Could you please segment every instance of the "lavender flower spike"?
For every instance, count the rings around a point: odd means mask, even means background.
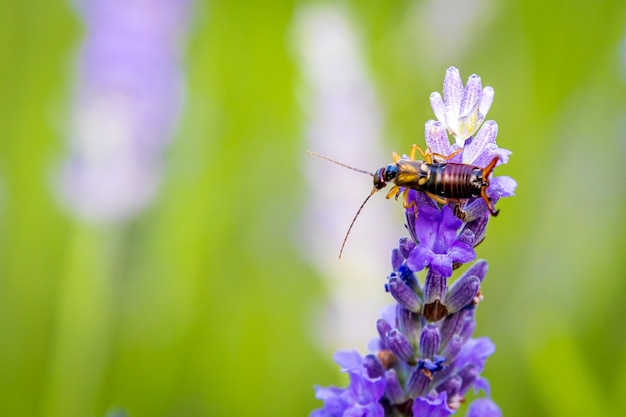
[[[489,270],[486,260],[478,260],[452,283],[455,269],[476,259],[475,249],[484,239],[491,216],[482,199],[471,199],[443,204],[433,200],[425,193],[409,190],[405,218],[409,238],[400,238],[398,247],[392,250],[391,269],[385,288],[397,303],[385,310],[376,327],[379,338],[369,345],[373,353],[362,358],[355,352],[335,357],[351,377],[347,388],[316,388],[316,396],[324,401],[323,408],[313,411],[312,417],[378,416],[383,417],[443,417],[455,414],[463,404],[468,390],[481,391],[488,396],[472,401],[465,415],[469,417],[501,417],[501,411],[490,398],[490,385],[482,375],[488,357],[495,352],[495,346],[488,337],[472,337],[476,326],[476,307],[482,300],[481,287]],[[436,95],[430,96],[439,121],[426,122],[426,141],[430,151],[446,156],[456,152],[450,159],[458,163],[470,163],[479,166],[498,155],[500,163],[507,163],[510,152],[498,148],[495,142],[498,127],[492,120],[481,124],[493,98],[493,88],[482,88],[479,76],[472,76],[464,89],[456,68],[449,68],[444,85],[444,99]],[[516,185],[513,179],[506,177],[495,177],[486,192],[492,200],[512,195]],[[446,130],[466,139],[450,146]],[[425,277],[419,278],[416,273],[426,269]]]
[[[184,87],[182,65],[182,56],[192,0],[166,1],[75,0],[74,3],[86,26],[86,37],[77,58],[73,105],[68,132],[69,151],[60,173],[59,192],[65,203],[71,211],[88,220],[109,222],[123,220],[143,209],[156,193],[161,176],[163,152],[173,136],[182,106]]]

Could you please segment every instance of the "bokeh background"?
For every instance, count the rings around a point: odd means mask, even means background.
[[[335,348],[367,349],[364,341],[375,335],[374,316],[391,299],[382,292],[389,251],[402,233],[402,206],[375,195],[359,218],[341,261],[335,259],[347,225],[371,186],[367,178],[306,155],[307,147],[370,170],[389,162],[391,150],[406,152],[412,143],[423,143],[423,124],[432,117],[427,96],[441,89],[446,68],[458,66],[464,79],[476,72],[497,94],[488,118],[499,122],[499,145],[514,152],[508,165],[497,170],[518,180],[517,196],[500,202],[501,215],[492,221],[478,255],[491,263],[478,313],[477,334],[490,336],[498,348],[485,367],[494,398],[506,416],[626,415],[626,222],[626,1],[455,0],[306,2],[115,0],[36,1],[1,0],[0,15],[0,416],[100,416],[120,408],[132,416],[299,416],[322,404],[313,397],[313,385],[345,384],[331,358]],[[99,3],[120,11],[130,4],[142,4],[130,27],[155,18],[169,2],[188,8],[173,29],[174,46],[166,35],[147,47],[169,48],[181,81],[166,138],[142,137],[134,152],[151,154],[148,164],[158,186],[125,215],[107,217],[84,211],[82,192],[114,199],[94,183],[72,195],[63,185],[63,168],[77,151],[75,118],[81,111],[79,96],[94,69],[78,70],[95,17],[79,12]],[[116,118],[91,118],[84,127],[105,142],[117,134]],[[162,109],[171,104],[167,94],[154,100]],[[130,175],[110,180],[115,184],[136,181]],[[142,75],[149,78],[159,68],[148,65]],[[118,59],[130,61],[142,52],[133,52]],[[98,159],[101,148],[88,149]]]

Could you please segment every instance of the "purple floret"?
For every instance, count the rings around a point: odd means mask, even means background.
[[[441,211],[435,208],[423,207],[418,210],[418,217],[414,226],[415,233],[413,237],[417,245],[411,252],[407,259],[407,266],[414,271],[419,271],[427,267],[432,271],[446,277],[451,277],[454,262],[465,263],[473,260],[476,256],[472,246],[458,239],[457,232],[464,222],[454,216],[450,207],[444,206]]]
[[[385,413],[380,401],[385,389],[385,381],[384,374],[371,375],[376,372],[371,365],[371,357],[362,358],[357,351],[338,351],[333,358],[341,366],[342,370],[350,375],[350,385],[344,389],[333,387],[315,387],[316,397],[324,401],[323,408],[313,411],[310,417],[346,417],[350,416],[369,417],[384,417]]]
[[[423,397],[416,399],[413,404],[412,411],[414,416],[443,417],[450,416],[454,411],[447,406],[447,392],[440,392],[435,398]]]

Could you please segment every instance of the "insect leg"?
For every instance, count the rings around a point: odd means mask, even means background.
[[[403,193],[403,205],[405,209],[409,209],[413,208],[415,212],[415,213],[417,217],[417,205],[415,201],[413,201],[409,202],[409,194],[408,196],[409,189],[405,189]]]
[[[449,200],[443,197],[427,192],[426,194],[432,199],[438,203],[444,205],[442,204],[446,204],[450,201]]]
[[[492,172],[500,158],[499,156],[495,156],[489,164],[489,165],[482,170],[482,175],[484,179],[487,179],[488,177]]]
[[[447,161],[448,160],[452,158],[458,154],[463,151],[464,148],[460,148],[458,149],[446,157]]]
[[[491,173],[499,160],[499,156],[495,156],[492,160],[487,167],[485,167],[482,171],[483,180],[485,181],[485,185],[481,189],[481,198],[484,200],[491,215],[495,217],[499,212],[499,210],[495,210],[495,208],[490,198],[486,195],[486,190],[489,184],[488,178]]]
[[[500,210],[495,210],[495,208],[493,205],[492,200],[488,197],[486,193],[486,188],[488,187],[483,187],[481,190],[481,197],[484,201],[490,213],[494,217],[498,215],[499,211]]]
[[[430,149],[428,147],[425,152],[419,145],[414,144],[412,147],[410,157],[411,160],[415,160],[415,151],[418,150],[424,159],[426,163],[430,164],[435,163],[444,163],[451,159],[458,154],[463,151],[463,148],[458,149],[449,155],[448,156],[441,154],[430,152]]]
[[[393,186],[388,193],[387,192],[386,198],[389,199],[394,196],[397,200],[399,193],[400,195],[400,187],[398,186]]]
[[[415,144],[411,147],[410,158],[411,160],[415,160],[415,156],[416,150],[419,151],[423,158],[424,158],[425,162],[430,164],[433,162],[432,159],[432,153],[428,152],[428,148],[426,153],[419,145]]]
[[[445,163],[461,152],[462,152],[463,148],[460,148],[449,155],[447,156],[440,154],[434,153],[430,153],[429,155],[432,162],[439,163]]]

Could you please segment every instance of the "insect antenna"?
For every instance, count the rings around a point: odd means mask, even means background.
[[[354,224],[361,211],[367,202],[374,193],[379,190],[375,187],[374,187],[371,192],[366,198],[361,205],[355,215],[347,231],[343,241],[341,247],[339,255],[339,259],[341,259],[342,253],[346,243],[349,235]],[[308,150],[309,154],[320,158],[357,172],[363,173],[373,177],[376,175],[373,173],[365,170],[359,169],[349,165],[345,164],[321,154]]]
[[[378,189],[377,188],[373,188],[371,192],[366,198],[361,205],[357,211],[347,231],[343,241],[341,247],[339,255],[339,259],[341,259],[342,253],[343,251],[349,235],[354,224],[357,218],[365,205],[370,198],[374,193],[378,191]]]
[[[373,177],[374,173],[365,170],[359,169],[349,165],[340,162],[321,154],[308,150],[307,153],[310,153],[309,154],[326,160],[341,166],[352,170],[358,172],[362,173],[367,174]]]

